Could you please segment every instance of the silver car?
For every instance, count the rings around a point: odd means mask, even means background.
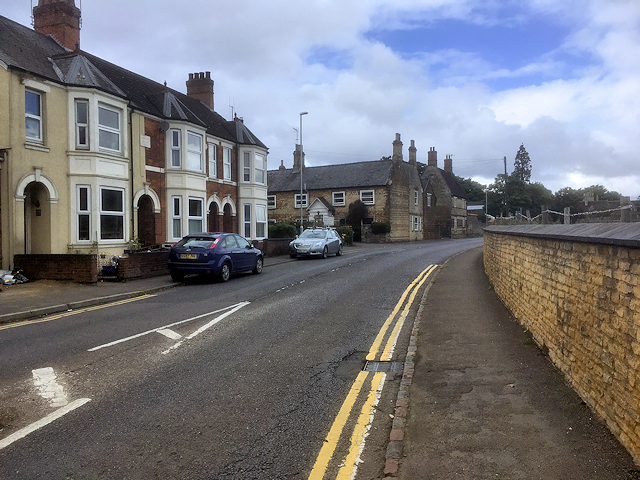
[[[334,229],[328,228],[309,228],[289,244],[290,254],[290,258],[297,258],[303,256],[321,256],[324,258],[331,254],[338,256],[342,255],[343,247],[342,240],[339,234]]]

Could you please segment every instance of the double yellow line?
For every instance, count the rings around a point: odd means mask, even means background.
[[[370,372],[362,371],[358,375],[341,407],[321,449],[308,480],[321,480],[325,478],[330,463],[335,454],[339,443],[356,402],[363,392],[366,392],[366,397],[354,426],[348,446],[348,451],[343,460],[336,476],[336,480],[350,479],[354,473],[358,459],[364,447],[364,441],[369,431],[373,419],[374,409],[380,397],[386,376],[385,372]],[[401,328],[418,292],[429,276],[438,266],[430,265],[408,286],[376,337],[366,358],[369,361],[374,361],[379,357],[379,361],[390,361]],[[386,343],[380,355],[380,348],[386,338]]]
[[[0,325],[0,330],[15,328],[28,325],[47,322],[78,314],[128,303],[153,297],[153,294],[145,294],[131,298],[99,305],[72,310],[56,314],[46,316],[41,318],[11,323],[3,325]]]

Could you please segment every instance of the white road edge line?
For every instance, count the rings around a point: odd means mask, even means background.
[[[68,413],[91,401],[89,398],[85,398],[76,400],[61,408],[51,413],[45,417],[14,433],[1,440],[0,441],[0,450],[6,447],[16,441],[27,436],[29,434],[45,426]]]
[[[241,302],[240,304],[236,304],[220,309],[177,322],[144,332],[128,337],[104,344],[87,350],[89,352],[97,351],[97,350],[115,345],[121,343],[165,329],[178,325],[192,321],[221,312],[225,311],[240,305],[244,306],[250,302]]]
[[[212,326],[219,322],[223,319],[239,310],[251,302],[241,302],[232,309],[215,318],[185,338],[188,340],[192,339]],[[182,340],[168,349],[162,352],[162,354],[166,354],[182,345]]]

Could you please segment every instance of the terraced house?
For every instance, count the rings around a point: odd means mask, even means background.
[[[118,255],[133,243],[147,245],[171,243],[190,232],[223,230],[240,233],[253,240],[267,237],[267,147],[237,118],[227,120],[214,111],[214,83],[208,72],[190,73],[186,82],[187,95],[80,50],[80,11],[73,0],[40,0],[33,10],[35,31],[0,16],[0,212],[2,268],[11,268],[14,254],[52,254],[97,251]]]

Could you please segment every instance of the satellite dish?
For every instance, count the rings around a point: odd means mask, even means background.
[[[159,122],[158,126],[158,130],[161,132],[165,132],[170,128],[170,124],[168,122],[164,121],[163,122]]]

